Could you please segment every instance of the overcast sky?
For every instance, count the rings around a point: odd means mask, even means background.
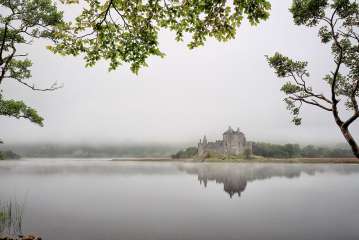
[[[107,63],[101,62],[93,68],[85,68],[83,60],[79,57],[63,57],[55,55],[46,50],[44,42],[37,42],[29,51],[34,64],[32,69],[33,81],[39,86],[45,87],[56,81],[64,84],[64,88],[53,92],[38,93],[9,82],[3,84],[4,95],[8,98],[23,100],[29,105],[35,107],[45,119],[45,126],[41,128],[25,120],[0,118],[0,135],[7,143],[24,142],[125,142],[166,142],[177,143],[190,142],[195,143],[205,133],[210,140],[219,139],[222,133],[229,125],[235,128],[239,127],[247,136],[249,140],[261,141],[306,143],[323,142],[342,142],[343,139],[330,114],[306,105],[303,112],[303,124],[299,127],[293,125],[288,111],[282,100],[283,96],[280,90],[282,81],[276,78],[266,62],[264,55],[278,51],[288,56],[309,61],[313,86],[320,91],[328,93],[328,87],[321,79],[333,66],[329,48],[322,45],[318,39],[316,30],[295,26],[288,10],[291,0],[272,1],[271,19],[254,28],[245,23],[240,27],[236,39],[225,43],[220,43],[214,40],[207,41],[205,46],[194,50],[188,50],[185,43],[179,43],[174,40],[174,34],[166,31],[160,33],[160,48],[168,55],[162,59],[156,57],[149,59],[149,67],[142,69],[138,76],[131,73],[127,65],[111,73],[107,72]],[[359,137],[359,120],[352,127],[353,136]],[[66,11],[73,11],[70,6]]]

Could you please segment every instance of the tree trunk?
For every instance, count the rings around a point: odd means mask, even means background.
[[[349,131],[350,130],[346,127],[342,127],[340,128],[343,135],[350,146],[354,155],[359,159],[359,149],[358,145],[354,139]]]
[[[349,126],[344,124],[344,123],[340,118],[338,112],[336,103],[337,103],[336,99],[334,97],[333,102],[334,102],[333,107],[333,111],[332,111],[334,119],[336,123],[339,127],[343,135],[347,142],[350,146],[355,157],[359,159],[359,149],[358,145],[355,140],[351,134],[349,130]]]

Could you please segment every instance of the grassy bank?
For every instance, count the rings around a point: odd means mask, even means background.
[[[204,159],[188,158],[177,159],[169,158],[145,158],[113,159],[112,161],[124,162],[125,161],[148,162],[199,162],[212,163],[210,162],[217,163],[306,163],[313,164],[317,163],[328,164],[359,164],[359,159],[353,158],[267,158],[254,156],[254,157],[250,159],[236,158],[227,159],[215,158],[210,158],[203,160]]]
[[[192,160],[195,162],[219,162],[226,163],[224,162],[241,163],[305,163],[314,164],[318,163],[325,164],[359,164],[359,159],[353,158],[285,158],[287,159],[279,158],[264,158],[242,159],[219,159],[213,158],[211,159],[205,159],[204,161],[198,160]]]

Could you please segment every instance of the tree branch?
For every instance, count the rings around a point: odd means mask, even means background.
[[[330,20],[330,25],[332,37],[336,46],[337,46],[340,51],[339,54],[338,60],[336,61],[336,65],[337,65],[334,73],[333,74],[333,80],[331,84],[331,92],[332,104],[333,114],[336,122],[340,127],[343,123],[343,122],[340,117],[338,112],[337,105],[339,101],[336,99],[336,95],[335,91],[337,82],[337,79],[342,62],[343,58],[343,49],[339,42],[338,41],[338,37],[336,33],[335,32],[335,27],[333,23],[333,20],[335,15],[337,11],[337,7],[333,13]]]
[[[330,104],[332,104],[332,101],[331,101],[322,94],[316,94],[309,90],[304,79],[303,78],[304,73],[300,75],[297,72],[296,74],[299,78],[301,81],[300,83],[297,78],[293,72],[291,70],[290,75],[298,86],[302,87],[302,89],[307,95],[308,93],[308,97],[312,97],[316,98],[320,100],[322,100]]]
[[[111,7],[113,4],[113,0],[109,0],[109,3],[107,8],[106,8],[105,12],[101,13],[100,15],[104,14],[104,16],[102,20],[100,21],[99,25],[101,25],[106,19]]]
[[[8,27],[8,22],[6,22],[5,25],[4,29],[4,33],[1,46],[0,51],[0,67],[3,63],[3,58],[2,56],[6,40],[6,38]],[[1,84],[1,79],[0,82]]]
[[[14,79],[19,83],[35,91],[55,91],[55,90],[63,88],[63,85],[57,85],[57,83],[56,82],[52,84],[49,88],[37,88],[33,83],[32,85],[20,79],[12,77],[12,79]]]
[[[359,109],[358,104],[356,98],[356,94],[359,89],[359,78],[356,82],[356,84],[352,93],[350,97],[353,105],[354,113],[348,120],[343,123],[343,127],[347,128],[353,122],[358,118],[359,118]]]
[[[290,99],[294,101],[298,101],[302,103],[302,102],[312,105],[316,106],[327,111],[332,111],[332,109],[322,105],[316,101],[314,100],[312,100],[310,101],[302,97],[295,95],[294,96],[296,97],[290,96],[289,97]]]
[[[12,39],[11,43],[12,53],[8,56],[4,59],[6,59],[5,62],[4,66],[2,68],[0,78],[0,84],[1,84],[4,78],[6,72],[8,68],[9,63],[10,63],[14,55],[15,55],[16,49],[14,45],[14,39]]]

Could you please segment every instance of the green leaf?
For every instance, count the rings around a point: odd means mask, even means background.
[[[212,37],[220,41],[227,41],[235,38],[237,30],[245,15],[251,24],[255,25],[269,17],[270,4],[267,0],[223,1],[194,0],[184,1],[145,1],[109,0],[101,2],[94,0],[84,0],[88,5],[74,21],[59,25],[55,33],[57,44],[50,47],[53,52],[64,55],[76,55],[83,54],[87,66],[92,66],[102,59],[109,61],[109,70],[114,70],[124,63],[129,63],[132,71],[137,74],[141,68],[147,66],[147,59],[151,56],[163,57],[164,53],[159,48],[158,34],[163,29],[167,29],[175,33],[177,41],[182,41],[185,34],[191,36],[187,46],[191,49],[203,46],[208,38]]]
[[[18,119],[22,118],[27,119],[36,124],[40,126],[43,126],[43,121],[44,119],[39,115],[38,114],[36,110],[32,108],[27,106],[23,101],[8,100],[4,100],[1,94],[0,95],[0,115],[9,117],[13,117]]]

